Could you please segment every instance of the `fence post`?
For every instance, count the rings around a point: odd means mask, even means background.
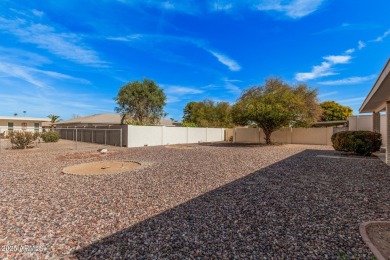
[[[122,130],[124,129],[120,128],[120,147],[122,148],[123,147],[122,142]]]
[[[106,143],[107,137],[107,130],[105,130],[105,146],[107,145],[107,141]]]
[[[77,144],[78,140],[76,139],[78,139],[77,128],[75,130],[76,140],[76,144],[75,142],[76,146],[76,151],[77,149]]]

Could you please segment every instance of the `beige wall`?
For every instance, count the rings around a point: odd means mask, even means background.
[[[359,115],[357,116],[352,116],[348,117],[349,125],[349,130],[352,131],[360,130],[363,131],[373,131],[373,116],[371,115]],[[380,119],[380,132],[382,135],[382,144],[386,144],[387,140],[386,131],[386,116],[385,114],[381,114]]]
[[[328,145],[332,145],[331,141],[331,137],[333,133],[333,128],[283,128],[272,133],[271,137],[271,141],[275,143],[294,144],[307,144]],[[265,143],[265,136],[262,130],[258,128],[235,128],[227,130],[226,136],[228,141],[230,136],[233,136],[233,141],[243,143]]]

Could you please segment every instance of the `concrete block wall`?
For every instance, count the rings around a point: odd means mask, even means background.
[[[188,127],[178,127],[156,126],[135,126],[129,125],[127,134],[128,138],[128,147],[156,146],[160,145],[183,144],[188,144],[202,142],[213,142],[224,141],[225,137],[225,128],[210,128]]]
[[[325,145],[332,145],[331,141],[331,137],[333,133],[333,128],[283,128],[276,131],[271,134],[271,141],[275,143],[294,144],[302,144]],[[227,133],[233,134],[233,141],[241,143],[265,143],[265,135],[261,128],[235,128]]]

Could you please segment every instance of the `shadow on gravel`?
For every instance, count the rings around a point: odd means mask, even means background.
[[[390,217],[390,208],[380,207],[390,200],[389,186],[390,180],[389,168],[384,164],[375,160],[355,160],[320,158],[315,155],[334,155],[332,151],[307,150],[200,196],[149,219],[125,229],[77,251],[73,252],[78,259],[111,259],[116,258],[137,259],[230,258],[257,258],[261,257],[278,259],[307,257],[311,258],[352,259],[370,258],[371,254],[359,235],[358,224],[368,220]]]

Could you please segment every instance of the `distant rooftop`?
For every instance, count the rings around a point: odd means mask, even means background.
[[[0,120],[18,121],[35,121],[44,122],[48,122],[51,120],[48,118],[40,118],[26,117],[10,116],[0,116]]]

